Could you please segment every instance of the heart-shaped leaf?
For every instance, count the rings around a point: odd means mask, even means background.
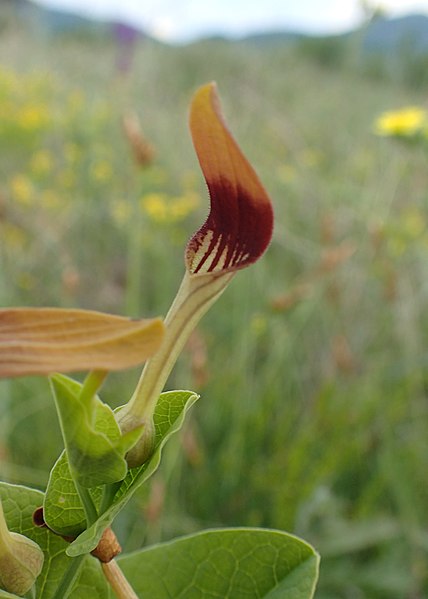
[[[161,394],[154,415],[156,438],[155,450],[150,460],[140,467],[129,471],[118,490],[110,506],[89,529],[84,530],[86,525],[85,515],[70,472],[66,455],[60,456],[51,473],[44,504],[44,517],[48,526],[60,534],[75,536],[82,533],[69,547],[67,551],[70,556],[75,556],[89,552],[94,549],[106,527],[110,525],[115,517],[125,505],[133,494],[156,470],[160,462],[162,449],[170,436],[181,428],[185,415],[188,410],[199,397],[190,391],[172,391]],[[97,487],[90,490],[95,505],[99,508],[101,502],[102,488]]]
[[[98,312],[73,309],[47,308],[9,308],[0,310],[0,377],[11,377],[29,375],[46,375],[56,372],[69,372],[83,370],[120,370],[139,364],[156,352],[163,338],[164,326],[160,319],[137,320]]]
[[[199,397],[195,393],[188,391],[172,391],[161,394],[159,398],[154,415],[154,421],[156,434],[155,451],[149,460],[142,466],[130,470],[119,489],[110,507],[98,519],[94,524],[80,535],[67,549],[67,555],[75,556],[89,552],[96,546],[105,528],[111,524],[114,519],[135,492],[158,468],[161,458],[161,453],[165,444],[171,436],[180,429],[184,421],[186,413]]]
[[[111,408],[97,397],[83,397],[81,384],[63,375],[53,375],[51,381],[70,469],[74,479],[81,485],[88,488],[103,484],[107,484],[123,480],[128,470],[126,461],[124,457],[128,450],[135,444],[141,433],[141,428],[122,435]]]
[[[312,599],[318,575],[319,557],[311,546],[294,536],[275,530],[239,528],[231,529],[209,530],[145,549],[119,559],[118,563],[140,599],[159,599],[182,598],[203,599],[207,597],[217,597],[235,599]]]
[[[75,537],[85,530],[86,526],[86,516],[70,472],[66,452],[64,451],[58,458],[51,471],[48,484],[44,498],[43,512],[45,521],[50,528],[58,534],[66,536]],[[101,504],[102,491],[102,487],[96,487],[90,490],[91,497],[96,507]]]
[[[68,544],[65,540],[51,532],[48,528],[36,527],[33,523],[32,514],[43,504],[43,495],[40,491],[21,486],[4,483],[0,483],[0,496],[3,506],[7,523],[10,530],[24,535],[38,543],[45,555],[43,569],[35,584],[35,599],[52,599],[55,595],[59,585],[63,577],[73,560],[66,555],[65,550]],[[69,599],[94,599],[98,598],[103,599],[114,595],[109,595],[109,588],[101,571],[100,565],[97,559],[91,556],[86,556],[81,565]],[[11,599],[17,596],[0,590],[0,599]]]

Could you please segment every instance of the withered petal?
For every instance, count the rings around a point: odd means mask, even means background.
[[[56,372],[68,372],[86,370],[120,370],[135,366],[145,360],[158,350],[164,334],[164,326],[161,319],[132,320],[124,317],[84,310],[53,308],[0,308],[0,377],[14,377],[28,375],[46,375]]]
[[[209,190],[211,206],[207,220],[188,242],[185,255],[186,267],[191,274],[216,273],[238,270],[256,261],[265,251],[271,239],[273,227],[273,213],[271,201],[253,168],[243,154],[224,121],[221,111],[215,83],[210,83],[198,89],[191,103],[190,118],[190,128],[196,153]]]

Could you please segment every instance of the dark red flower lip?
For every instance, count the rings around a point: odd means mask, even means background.
[[[190,127],[194,145],[209,191],[211,207],[208,218],[199,230],[192,236],[186,248],[185,259],[187,270],[192,274],[216,273],[231,272],[245,267],[255,262],[264,252],[268,246],[272,236],[273,226],[273,211],[270,199],[253,168],[243,154],[224,121],[221,111],[215,84],[211,83],[200,88],[196,93],[191,104],[190,119]]]

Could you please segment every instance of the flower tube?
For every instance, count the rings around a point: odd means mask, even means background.
[[[35,582],[42,569],[44,559],[44,555],[41,549],[35,542],[21,534],[9,531],[6,522],[1,501],[0,502],[0,588],[16,595],[21,596],[28,592]]]
[[[223,292],[237,271],[253,263],[264,253],[271,239],[273,227],[273,212],[270,199],[253,168],[243,154],[223,119],[215,84],[211,83],[198,89],[192,100],[190,111],[190,129],[196,153],[209,190],[210,202],[210,212],[205,222],[189,241],[185,250],[185,274],[175,299],[165,319],[165,335],[159,349],[146,364],[131,400],[117,415],[123,433],[143,424],[145,428],[142,437],[135,447],[128,453],[127,460],[130,467],[141,465],[150,455],[154,443],[153,414],[157,400],[174,365],[190,334],[202,317]]]

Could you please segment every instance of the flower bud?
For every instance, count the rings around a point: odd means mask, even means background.
[[[121,411],[119,411],[116,418],[122,433],[124,434],[139,427],[143,426],[142,433],[136,444],[130,449],[126,455],[126,459],[129,469],[143,465],[153,454],[155,446],[155,426],[152,417],[135,418],[137,417],[124,411],[121,418]]]
[[[7,535],[3,534],[0,540],[0,587],[9,592],[21,596],[25,594],[34,584],[42,569],[44,558],[41,548],[33,541],[23,535],[9,531]]]
[[[192,101],[190,113],[190,128],[195,148],[210,194],[210,211],[207,219],[188,242],[184,255],[186,270],[181,285],[164,322],[166,328],[164,337],[158,349],[146,363],[138,384],[131,399],[118,415],[117,419],[123,432],[131,429],[123,428],[129,420],[133,428],[152,418],[159,396],[178,357],[190,335],[201,318],[221,295],[237,271],[250,265],[258,260],[267,248],[271,239],[273,227],[273,213],[271,201],[256,173],[242,152],[227,127],[221,112],[215,84],[209,84],[199,88]],[[142,438],[127,455],[128,464],[141,465],[141,455],[146,456],[154,436],[147,427]]]
[[[2,504],[0,500],[0,588],[20,596],[24,595],[33,585],[42,570],[44,555],[40,547],[33,541],[21,534],[9,531],[7,525],[4,515]]]

